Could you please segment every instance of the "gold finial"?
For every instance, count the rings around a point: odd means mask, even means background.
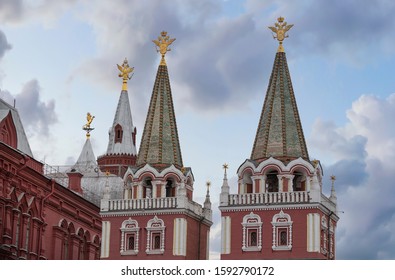
[[[208,180],[206,183],[207,189],[207,191],[209,191],[211,184],[210,180],[209,182]]]
[[[92,122],[95,117],[90,114],[90,112],[88,112],[86,117],[87,121],[87,123],[81,128],[86,131],[86,136],[89,140],[90,136],[90,132],[95,129],[90,126]]]
[[[182,173],[184,174],[186,170],[186,168],[184,167],[182,167],[181,170]]]
[[[282,17],[277,18],[278,22],[279,23],[275,23],[275,26],[269,26],[268,28],[274,32],[273,38],[277,39],[279,42],[279,46],[277,52],[284,52],[284,49],[282,45],[282,41],[286,38],[288,38],[288,35],[285,33],[290,30],[289,29],[293,27],[293,24],[287,25],[287,22],[284,22],[284,18]]]
[[[123,81],[122,90],[127,90],[127,81],[130,80],[133,75],[133,73],[130,77],[129,75],[134,69],[134,67],[130,68],[128,62],[126,58],[125,59],[122,65],[121,66],[117,64],[117,66],[120,72],[118,76],[122,78]]]
[[[312,160],[313,166],[316,167],[317,167],[319,162],[317,159],[313,159],[315,160]]]
[[[105,174],[107,177],[110,175],[110,171],[108,170],[107,171],[106,169]]]
[[[332,180],[332,184],[336,179],[336,176],[332,175],[331,174],[330,179]]]
[[[229,164],[225,163],[224,162],[223,167],[225,175],[227,174],[228,165]]]
[[[162,57],[160,64],[161,65],[166,65],[165,58],[164,58],[167,51],[171,51],[171,49],[167,47],[172,44],[176,39],[174,38],[170,39],[170,37],[168,36],[166,31],[162,31],[161,34],[162,35],[158,37],[158,40],[153,40],[157,47],[156,50],[161,53]]]

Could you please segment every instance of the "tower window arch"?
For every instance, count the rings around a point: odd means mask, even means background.
[[[294,176],[292,182],[293,187],[293,191],[306,191],[306,173],[302,170],[297,169],[292,173]]]
[[[278,192],[279,190],[278,170],[272,170],[267,173],[266,174],[266,188],[267,192]]]
[[[176,195],[175,192],[175,182],[173,178],[168,178],[166,181],[165,192],[166,190],[166,197],[174,197]]]
[[[243,217],[243,221],[242,223],[243,229],[243,233],[242,250],[245,251],[260,251],[262,248],[262,224],[260,216],[251,212],[251,213]]]
[[[252,177],[251,179],[252,174],[250,170],[247,170],[243,175],[242,184],[243,182],[244,189],[244,193],[253,193],[253,184]]]
[[[121,246],[120,251],[121,255],[135,255],[138,253],[139,249],[138,245],[139,243],[139,231],[140,229],[137,221],[130,218],[127,220],[123,221],[123,222],[120,229],[121,233]]]
[[[122,126],[119,124],[118,123],[115,127],[115,140],[114,138],[115,143],[122,143],[123,131]]]
[[[292,248],[292,227],[293,221],[292,223],[290,215],[285,213],[281,210],[280,213],[274,215],[272,221],[273,234],[272,247],[273,250],[291,250]]]
[[[163,254],[165,249],[165,228],[164,221],[156,216],[154,218],[148,221],[146,229],[147,231],[147,236],[146,253],[149,254]]]

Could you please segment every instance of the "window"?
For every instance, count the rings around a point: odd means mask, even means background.
[[[250,247],[257,246],[258,242],[257,241],[257,231],[256,229],[253,229],[249,230],[249,235],[248,246]]]
[[[272,221],[273,230],[273,234],[272,249],[275,250],[291,250],[292,248],[292,226],[293,222],[291,220],[290,215],[289,215],[285,213],[281,210],[278,214],[274,215]]]
[[[135,250],[136,245],[135,242],[135,234],[131,234],[127,235],[127,241],[128,239],[127,246],[127,250]]]
[[[175,185],[172,179],[168,179],[166,182],[166,188],[165,186],[166,193],[166,197],[174,197],[175,195]]]
[[[260,251],[262,248],[262,224],[261,219],[258,215],[251,212],[251,213],[243,217],[243,221],[242,223],[243,229],[243,233],[242,250],[245,251]]]
[[[278,171],[274,170],[266,174],[266,186],[267,192],[278,192],[279,190],[279,181],[277,175],[278,175]]]
[[[124,221],[121,226],[120,231],[121,229],[121,246],[120,251],[121,255],[135,255],[138,253],[139,233],[140,228],[138,226],[138,222],[129,218],[130,219]]]
[[[122,126],[119,124],[118,123],[115,127],[115,143],[122,143],[123,131]]]
[[[147,229],[147,238],[146,253],[149,254],[163,254],[165,249],[165,228],[163,220],[158,218],[156,215],[154,218],[148,221],[146,231]]]

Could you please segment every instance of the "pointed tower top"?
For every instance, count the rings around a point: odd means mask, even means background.
[[[288,38],[288,35],[285,33],[290,30],[289,29],[293,27],[293,24],[287,25],[287,22],[284,22],[284,18],[282,17],[277,18],[278,22],[279,23],[275,23],[275,26],[273,26],[267,27],[275,33],[275,35],[273,35],[273,38],[278,40],[279,42],[278,52],[284,52],[284,49],[282,43],[285,38]]]
[[[91,142],[89,137],[88,136],[80,154],[77,161],[72,168],[73,169],[78,170],[81,174],[92,173],[96,173],[98,170],[98,165],[92,147]]]
[[[276,55],[265,99],[259,123],[251,156],[251,159],[258,161],[273,157],[285,162],[301,157],[309,161],[307,149],[298,111],[296,101],[288,68],[285,52],[279,50]],[[283,22],[283,18],[279,18],[279,23],[276,23],[275,27],[271,27],[272,31],[276,32],[277,38],[281,43],[284,38],[289,37],[285,33],[293,26]]]
[[[137,161],[137,165],[149,164],[160,168],[173,164],[180,169],[183,165],[175,116],[173,102],[167,66],[164,60],[164,56],[168,50],[168,46],[176,39],[170,39],[166,32],[162,32],[160,37],[154,41],[162,55],[162,60],[158,68],[147,116],[144,129]]]
[[[121,66],[117,64],[117,66],[120,72],[118,75],[118,76],[122,78],[123,82],[122,89],[123,90],[127,91],[128,87],[127,86],[127,81],[130,80],[133,75],[129,75],[134,69],[134,67],[130,68],[128,62],[126,58],[125,58],[123,63]]]
[[[162,56],[161,60],[160,65],[166,65],[165,56],[166,52],[171,50],[171,49],[167,47],[172,44],[176,39],[174,38],[170,39],[170,37],[168,36],[166,31],[162,31],[161,34],[162,35],[158,37],[158,40],[153,40],[153,41],[157,47],[157,52],[160,52]]]

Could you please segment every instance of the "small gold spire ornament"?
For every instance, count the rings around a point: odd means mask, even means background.
[[[270,26],[268,27],[271,31],[275,33],[275,35],[273,35],[273,38],[278,40],[279,42],[279,46],[277,52],[284,52],[284,49],[282,43],[284,39],[290,37],[285,33],[290,30],[293,26],[293,24],[287,25],[287,22],[285,22],[283,17],[280,17],[276,20],[278,20],[278,23],[275,23],[275,26]]]
[[[90,126],[92,122],[95,117],[90,114],[90,112],[88,112],[86,117],[87,121],[87,123],[81,128],[86,131],[86,136],[89,140],[90,136],[90,132],[95,129]]]
[[[211,184],[210,180],[209,182],[208,180],[206,183],[207,189],[207,193],[209,191]]]
[[[131,67],[130,69],[128,62],[126,58],[125,59],[122,65],[121,66],[117,64],[117,66],[120,72],[118,76],[122,78],[123,81],[122,90],[127,90],[127,81],[130,80],[133,75],[134,74],[130,75],[129,74],[134,71],[134,67]]]
[[[156,50],[161,53],[162,57],[161,60],[160,65],[166,65],[165,58],[165,53],[166,55],[167,51],[171,51],[171,49],[167,47],[172,44],[176,39],[176,38],[169,39],[171,38],[168,36],[166,31],[162,31],[161,33],[161,37],[160,35],[157,40],[153,40],[153,41],[157,47]]]

